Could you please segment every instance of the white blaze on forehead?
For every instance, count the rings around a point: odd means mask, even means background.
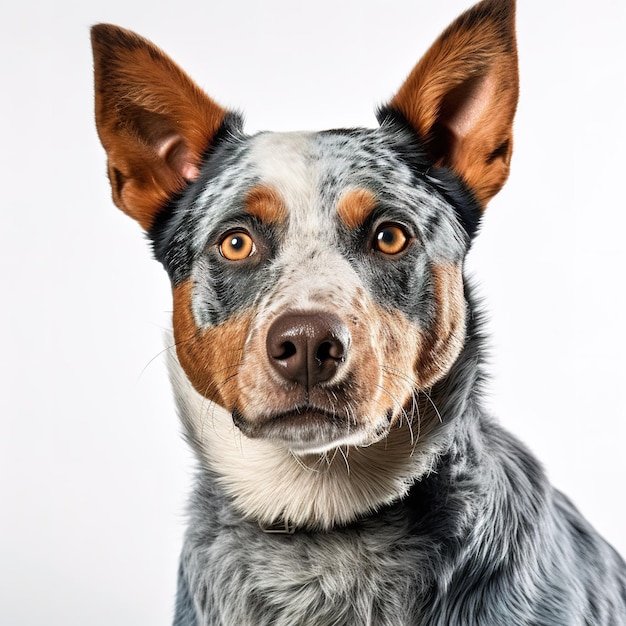
[[[291,211],[298,209],[312,201],[315,194],[318,177],[314,167],[312,158],[313,144],[311,133],[297,132],[299,133],[267,133],[259,135],[253,139],[252,146],[248,156],[262,183],[277,190]]]
[[[332,225],[324,221],[325,207],[321,207],[320,184],[323,162],[316,153],[316,133],[295,132],[291,133],[266,133],[255,137],[249,156],[253,167],[260,179],[260,183],[276,189],[287,207],[289,228],[285,243],[305,247],[312,245],[330,233]]]
[[[250,155],[262,183],[274,188],[280,193],[288,212],[288,230],[282,243],[277,261],[282,270],[281,279],[264,307],[266,314],[287,309],[348,309],[359,283],[356,273],[336,248],[336,224],[332,219],[333,211],[321,206],[322,198],[319,187],[323,162],[315,153],[315,136],[310,133],[269,133],[256,137]]]

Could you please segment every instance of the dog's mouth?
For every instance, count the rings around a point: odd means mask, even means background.
[[[378,421],[375,428],[367,427],[361,422],[345,414],[303,403],[285,411],[273,413],[262,419],[249,420],[237,407],[232,410],[233,422],[246,437],[277,441],[297,454],[320,453],[343,445],[369,445],[379,440],[386,435],[393,416],[391,409]]]

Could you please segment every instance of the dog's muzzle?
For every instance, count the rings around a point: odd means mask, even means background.
[[[263,415],[249,416],[237,406],[232,409],[233,422],[248,437],[269,439],[281,442],[293,450],[321,449],[339,442],[360,441],[361,428],[354,413],[348,392],[354,377],[350,372],[350,353],[352,337],[347,325],[336,315],[323,311],[292,311],[284,313],[271,322],[265,334],[265,374],[269,390]]]

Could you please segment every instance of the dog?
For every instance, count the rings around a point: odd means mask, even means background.
[[[518,87],[514,0],[483,0],[452,23],[430,48],[389,103],[378,111],[379,128],[244,135],[241,117],[208,97],[157,47],[134,33],[108,24],[93,26],[96,122],[107,156],[114,203],[143,227],[170,278],[173,292],[173,344],[168,365],[184,433],[200,461],[180,564],[174,626],[509,625],[626,625],[626,565],[562,494],[551,487],[535,457],[487,415],[481,398],[485,369],[480,307],[463,272],[464,258],[476,234],[486,205],[508,179]]]

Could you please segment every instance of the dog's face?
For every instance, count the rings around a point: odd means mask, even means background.
[[[156,236],[157,250],[174,282],[174,331],[179,359],[196,390],[229,410],[244,435],[277,440],[296,451],[318,450],[343,444],[368,445],[383,436],[408,411],[416,389],[426,389],[445,373],[463,344],[465,312],[460,265],[469,239],[434,177],[426,175],[427,161],[402,157],[416,145],[409,132],[389,122],[377,130],[333,131],[317,134],[261,134],[250,138],[237,136],[221,143],[211,155],[191,194],[181,202],[175,218]]]
[[[386,436],[394,425],[414,418],[417,394],[446,375],[464,345],[466,313],[461,266],[483,207],[506,180],[511,152],[511,128],[517,94],[512,2],[487,0],[463,16],[436,42],[388,106],[381,111],[379,129],[336,130],[317,133],[263,133],[249,137],[242,133],[239,119],[205,96],[171,61],[145,40],[112,26],[94,28],[97,118],[100,135],[109,156],[109,171],[116,203],[145,227],[174,285],[174,332],[178,359],[197,392],[228,410],[244,436],[274,441],[297,453],[320,452],[343,445],[367,446]]]

